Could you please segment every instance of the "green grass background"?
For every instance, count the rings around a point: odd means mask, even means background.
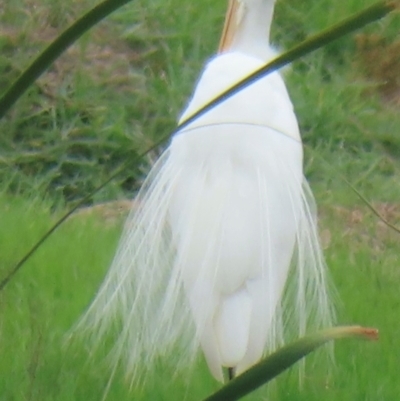
[[[207,0],[135,0],[88,33],[37,82],[0,123],[0,270],[4,275],[72,201],[81,198],[119,166],[174,128],[176,119],[185,104],[204,63],[216,50],[226,3]],[[286,81],[299,119],[306,148],[305,168],[320,207],[322,235],[327,259],[338,294],[338,319],[341,324],[358,323],[379,328],[382,336],[378,343],[343,341],[336,346],[336,365],[329,373],[326,364],[317,358],[308,366],[301,390],[295,373],[284,374],[269,393],[262,389],[250,399],[301,400],[396,400],[400,391],[398,376],[399,350],[399,237],[375,218],[343,182],[342,175],[354,183],[392,224],[400,223],[399,184],[400,119],[396,95],[390,102],[380,90],[390,71],[400,71],[399,53],[395,52],[400,23],[397,15],[362,30],[364,34],[382,40],[380,58],[360,49],[354,36],[349,36],[295,63],[286,73]],[[110,206],[75,215],[38,251],[0,295],[0,400],[101,400],[111,374],[104,349],[93,355],[88,344],[78,337],[68,342],[68,333],[93,296],[113,256],[124,216]],[[16,0],[0,4],[0,94],[45,44],[96,1]],[[175,367],[168,360],[160,361],[142,388],[130,390],[122,372],[117,371],[109,389],[108,400],[200,400],[218,388],[200,359],[190,370],[173,375]],[[301,0],[279,0],[272,38],[278,47],[286,48],[373,2],[357,0],[344,2]],[[149,164],[157,156],[155,152],[121,176],[96,196],[93,203],[127,198],[133,194]],[[368,60],[377,65],[378,73],[372,74]]]

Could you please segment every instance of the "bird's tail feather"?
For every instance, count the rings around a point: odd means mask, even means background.
[[[201,328],[195,326],[191,315],[193,311],[184,293],[185,289],[181,266],[187,258],[185,254],[178,254],[173,245],[176,240],[168,224],[171,200],[182,173],[182,167],[171,158],[168,149],[153,168],[137,198],[137,206],[128,216],[118,250],[104,282],[80,323],[80,327],[87,327],[94,334],[95,342],[100,344],[104,336],[111,330],[116,337],[115,347],[110,351],[115,364],[122,360],[130,377],[139,378],[142,368],[147,369],[156,357],[177,354],[175,362],[185,364],[195,357],[200,344]],[[270,324],[267,351],[271,351],[282,343],[285,331],[297,331],[301,336],[309,326],[330,326],[334,316],[330,305],[325,265],[317,231],[317,222],[314,198],[306,181],[302,182],[298,174],[292,173],[292,178],[281,185],[287,186],[285,191],[292,199],[293,215],[297,216],[296,250],[292,261],[291,284],[287,286],[285,300],[276,305],[272,324]],[[189,194],[193,200],[193,211],[199,204],[205,180],[203,166],[197,169],[199,181],[198,193]],[[218,247],[217,237],[226,216],[219,218],[209,230],[210,246]],[[259,202],[268,201],[268,182],[258,178]],[[269,228],[265,226],[260,232],[266,239],[261,258],[268,265]],[[291,169],[285,163],[284,153],[280,148],[281,157],[277,157],[279,170]],[[202,264],[218,264],[218,260],[209,260],[206,249]],[[214,210],[217,216],[225,216],[217,211],[223,208],[223,198]],[[205,315],[199,321],[205,323],[209,316]],[[201,271],[197,278],[201,281]],[[205,298],[203,302],[213,302]],[[182,210],[183,215],[189,210]],[[217,250],[213,255],[220,255]],[[257,176],[257,168],[253,171]],[[272,147],[271,155],[275,154]]]

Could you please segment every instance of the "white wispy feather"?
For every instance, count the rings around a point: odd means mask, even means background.
[[[117,321],[120,328],[113,354],[116,360],[123,359],[130,373],[135,377],[138,367],[150,365],[155,359],[179,348],[183,361],[190,362],[201,347],[215,379],[223,380],[222,366],[235,367],[238,374],[257,362],[265,351],[270,351],[283,342],[287,325],[285,316],[290,316],[290,324],[302,335],[310,323],[316,327],[330,325],[332,315],[326,289],[325,266],[318,237],[314,200],[303,175],[303,151],[296,118],[284,84],[278,73],[272,73],[218,106],[174,136],[168,148],[153,167],[137,199],[138,208],[130,212],[115,258],[102,286],[84,318],[84,323],[93,329],[101,339]],[[208,63],[190,103],[181,120],[185,119],[236,82],[260,67],[265,61],[237,52],[219,55]],[[293,287],[287,303],[283,296],[291,265]]]

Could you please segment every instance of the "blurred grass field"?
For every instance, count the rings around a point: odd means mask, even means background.
[[[119,166],[171,130],[191,91],[204,62],[215,52],[223,20],[225,2],[177,0],[137,0],[111,16],[71,48],[29,91],[0,123],[0,271],[3,276],[73,200],[80,199]],[[343,181],[341,175],[353,182],[391,223],[400,225],[399,183],[400,127],[399,103],[400,69],[398,46],[399,16],[394,16],[366,28],[357,36],[349,36],[295,63],[285,76],[300,123],[306,148],[305,168],[320,207],[321,231],[327,259],[338,294],[338,320],[340,324],[360,324],[380,328],[381,336],[379,343],[344,341],[336,346],[337,365],[329,374],[324,363],[317,360],[308,367],[303,387],[300,391],[296,375],[288,373],[279,378],[269,398],[276,400],[334,400],[355,401],[396,400],[400,391],[397,371],[399,360],[399,236],[374,217]],[[111,374],[103,349],[90,358],[91,351],[84,341],[67,342],[68,333],[93,296],[113,256],[124,214],[115,212],[115,203],[72,217],[35,255],[0,295],[0,400],[71,400],[82,401],[101,400]],[[0,4],[0,94],[50,39],[97,1],[17,0]],[[172,378],[174,367],[166,360],[160,363],[141,390],[130,390],[122,372],[117,371],[109,389],[107,400],[200,400],[218,388],[199,357],[199,363],[189,371]],[[273,38],[278,47],[286,48],[373,2],[357,0],[344,2],[280,0],[277,7]],[[92,203],[130,198],[155,155],[156,151],[98,194]],[[263,388],[250,399],[266,399],[267,393]]]
[[[107,210],[93,213],[81,213],[73,217],[39,251],[1,294],[0,381],[0,400],[73,400],[86,401],[101,400],[111,375],[111,369],[107,362],[107,349],[100,350],[93,356],[88,342],[78,336],[71,341],[69,333],[95,292],[110,261],[117,241],[123,215],[114,216]],[[325,205],[321,211],[321,225],[328,263],[339,294],[338,317],[339,324],[359,324],[380,328],[381,337],[378,343],[348,340],[336,344],[336,366],[330,370],[320,358],[307,365],[304,386],[299,391],[297,374],[285,373],[273,388],[271,399],[282,400],[395,400],[400,390],[397,371],[399,357],[398,338],[400,334],[398,286],[399,282],[398,263],[398,236],[363,210]],[[166,359],[157,365],[142,388],[129,390],[129,382],[121,371],[117,372],[110,387],[107,399],[164,400],[200,400],[218,388],[200,357],[198,364],[174,376],[175,366]],[[48,204],[37,201],[31,202],[2,197],[0,204],[2,212],[0,235],[2,253],[2,271],[6,270],[38,237],[56,219]],[[400,209],[380,207],[392,220],[400,221]],[[267,393],[265,388],[248,399],[265,399]]]

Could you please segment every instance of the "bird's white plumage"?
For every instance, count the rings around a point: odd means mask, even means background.
[[[205,115],[190,125],[190,128],[202,126],[210,124],[231,123],[267,126],[300,142],[300,136],[296,117],[284,83],[279,73],[274,72],[238,93],[232,98],[214,108]],[[197,111],[219,95],[247,76],[261,68],[266,61],[238,52],[232,52],[217,56],[208,63],[198,83],[193,97],[180,119],[180,123],[187,119]],[[275,53],[271,50],[269,54],[270,59],[274,58]],[[190,131],[185,128],[185,132]]]
[[[286,307],[291,310],[291,321],[300,334],[304,333],[307,323],[314,317],[318,324],[329,324],[330,313],[326,290],[324,264],[317,235],[315,210],[311,193],[303,177],[302,164],[303,153],[296,117],[284,84],[278,72],[265,77],[219,105],[175,135],[167,149],[151,171],[138,198],[138,210],[133,210],[128,218],[119,248],[108,274],[86,316],[87,322],[102,335],[115,320],[122,324],[114,352],[116,358],[124,357],[133,374],[140,363],[147,363],[177,347],[182,350],[182,356],[193,357],[200,345],[214,378],[223,380],[222,367],[234,367],[239,374],[258,361],[266,348],[270,350],[283,341],[283,323]],[[214,57],[206,66],[190,102],[180,120],[185,120],[211,100],[260,67],[266,60],[238,50]],[[291,261],[295,284],[291,304],[284,303],[283,298]],[[273,54],[267,45],[266,59]]]

